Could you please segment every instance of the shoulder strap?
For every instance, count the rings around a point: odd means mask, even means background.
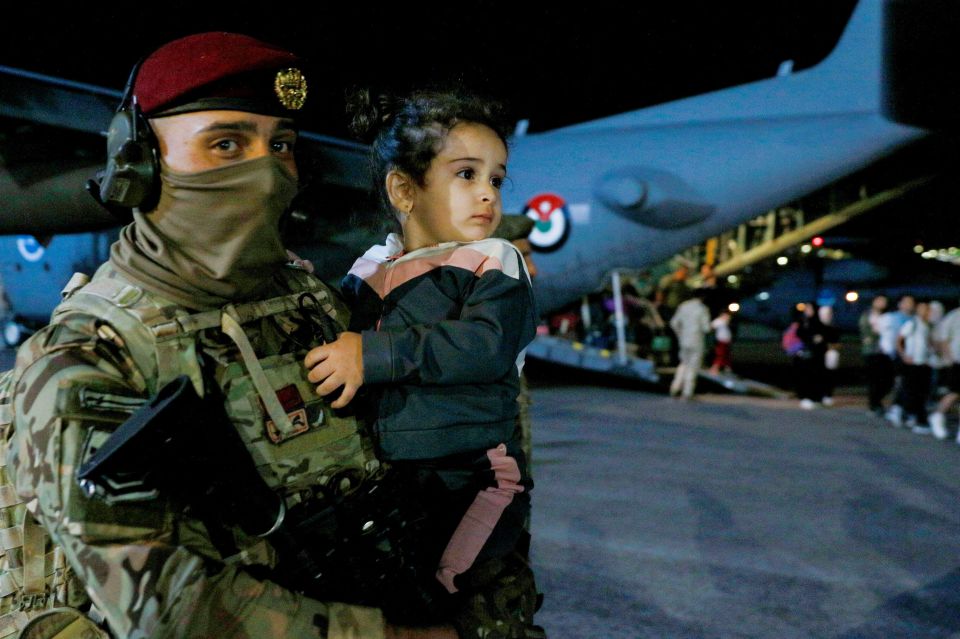
[[[69,298],[55,310],[51,322],[56,323],[58,319],[72,313],[80,313],[97,317],[103,321],[97,331],[101,338],[116,343],[128,351],[138,369],[139,379],[130,380],[150,395],[155,394],[166,376],[162,374],[172,367],[182,370],[181,364],[188,362],[190,353],[166,352],[174,349],[160,347],[152,329],[169,321],[174,305],[162,301],[124,278],[117,271],[101,269],[89,283],[73,291]],[[187,365],[185,371],[197,387],[198,392],[202,392],[202,376],[199,369],[199,364]],[[166,355],[175,355],[173,363]]]
[[[217,327],[236,344],[258,393],[280,432],[292,432],[294,428],[270,386],[242,326],[252,321],[296,310],[301,307],[303,295],[310,294],[324,313],[336,320],[341,320],[333,296],[322,281],[298,269],[281,269],[275,282],[281,295],[264,300],[228,305],[222,309],[193,313],[127,281],[115,271],[101,269],[90,283],[77,289],[55,314],[55,318],[69,312],[83,312],[101,317],[109,328],[102,326],[100,330],[113,331],[130,353],[143,376],[143,387],[151,395],[183,373],[189,376],[199,395],[204,395],[204,377],[197,351],[196,334],[203,330]]]

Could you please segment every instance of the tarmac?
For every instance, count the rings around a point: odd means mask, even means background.
[[[960,638],[960,446],[893,428],[868,413],[860,397],[840,397],[835,408],[801,411],[795,401],[708,394],[688,403],[637,389],[551,384],[533,388],[534,461],[533,563],[546,601],[537,618],[552,639],[623,638],[781,638],[891,639],[903,637]]]
[[[533,384],[533,564],[546,601],[537,618],[552,639],[747,639],[863,639],[960,638],[960,446],[892,427],[867,413],[861,396],[839,394],[836,407],[801,412],[796,401],[727,395],[700,395],[689,403],[620,383],[566,385],[558,375],[531,376]],[[0,369],[12,366],[12,351],[0,349]]]

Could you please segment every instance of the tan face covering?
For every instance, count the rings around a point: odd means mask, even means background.
[[[119,270],[149,290],[191,309],[210,310],[230,302],[253,299],[288,258],[280,239],[279,220],[297,192],[297,182],[280,161],[272,157],[264,157],[198,173],[186,174],[173,172],[164,164],[161,168],[162,188],[158,206],[148,213],[134,212],[134,223],[124,228],[118,241],[112,246],[110,261]]]

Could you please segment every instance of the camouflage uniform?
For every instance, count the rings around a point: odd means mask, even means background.
[[[531,396],[528,383],[525,374],[521,372],[519,378],[520,391],[517,399],[519,406],[518,420],[520,431],[520,443],[525,456],[528,469],[528,473],[532,478],[532,424],[530,414],[530,409],[533,402]]]
[[[51,323],[20,348],[13,376],[12,428],[8,434],[8,464],[18,496],[51,536],[87,587],[90,598],[118,637],[274,637],[383,638],[384,622],[380,610],[313,600],[254,577],[243,566],[272,564],[276,555],[266,541],[246,538],[235,530],[236,555],[221,557],[205,527],[163,498],[112,504],[85,495],[74,477],[75,470],[110,433],[163,384],[181,374],[188,374],[200,393],[210,378],[220,387],[227,411],[266,482],[286,497],[288,508],[309,497],[340,470],[351,469],[369,477],[379,467],[356,420],[338,416],[314,394],[302,363],[304,344],[295,337],[305,322],[297,311],[297,294],[310,290],[336,322],[345,323],[345,311],[318,280],[291,268],[274,277],[268,301],[225,306],[223,310],[195,314],[131,283],[107,263],[88,284],[72,293],[56,310]],[[77,605],[83,597],[65,563],[61,563],[55,605]],[[251,369],[257,369],[283,401],[287,420],[274,420]]]

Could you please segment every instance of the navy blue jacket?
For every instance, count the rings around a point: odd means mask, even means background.
[[[342,283],[343,293],[352,310],[351,330],[362,333],[364,384],[381,385],[376,428],[383,458],[393,460],[422,460],[483,451],[505,442],[513,451],[519,392],[518,369],[525,346],[534,338],[537,320],[531,286],[521,255],[511,243],[495,239],[465,243],[446,243],[391,258],[385,246],[375,247],[358,260]]]

